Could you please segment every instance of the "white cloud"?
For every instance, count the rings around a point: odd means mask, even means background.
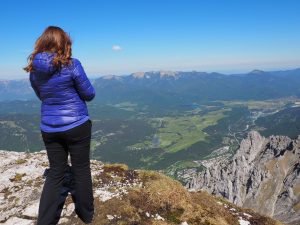
[[[112,48],[113,51],[121,51],[122,49],[122,47],[118,45],[113,45]]]

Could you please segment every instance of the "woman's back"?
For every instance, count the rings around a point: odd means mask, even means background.
[[[87,107],[85,101],[89,101],[93,99],[95,95],[95,91],[87,77],[79,61],[73,58],[70,65],[66,66],[63,66],[58,70],[54,68],[52,63],[55,53],[42,52],[34,56],[33,63],[34,72],[33,70],[30,74],[30,80],[33,88],[42,102],[41,113],[41,130],[48,132],[63,131],[79,125],[89,119]]]

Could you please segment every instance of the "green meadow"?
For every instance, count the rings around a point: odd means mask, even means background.
[[[166,152],[174,153],[185,149],[200,141],[206,141],[208,134],[203,131],[206,127],[211,126],[217,124],[219,120],[225,117],[225,112],[230,111],[230,108],[227,108],[219,110],[210,112],[204,115],[186,115],[174,117],[167,117],[153,118],[148,121],[156,130],[156,134],[155,134],[158,139],[159,144],[156,146],[162,149]],[[133,148],[140,149],[151,148],[152,142],[146,139],[145,141],[132,145]]]

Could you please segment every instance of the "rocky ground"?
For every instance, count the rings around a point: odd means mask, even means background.
[[[253,131],[248,134],[248,137],[241,142],[240,147],[236,153],[230,161],[222,161],[209,166],[203,172],[196,174],[185,186],[191,190],[205,190],[217,196],[221,196],[242,207],[251,208],[263,214],[279,220],[287,224],[300,224],[300,135],[297,139],[293,140],[285,136],[271,136],[267,138],[263,137],[257,131]]]
[[[282,224],[278,222],[254,212],[253,210],[241,208],[219,197],[214,197],[206,192],[200,191],[187,191],[179,182],[154,171],[134,170],[129,170],[125,164],[104,164],[95,160],[91,160],[91,166],[94,187],[95,207],[95,219],[93,224],[102,225],[118,224],[129,225],[169,225],[167,224],[194,225],[208,224],[215,225],[245,225],[256,224],[269,225]],[[0,224],[11,225],[28,225],[35,224],[37,216],[40,196],[45,179],[43,174],[48,165],[47,156],[45,151],[34,153],[24,153],[5,151],[0,151]],[[76,225],[83,224],[75,214],[72,199],[69,195],[64,206],[59,224],[72,225]]]

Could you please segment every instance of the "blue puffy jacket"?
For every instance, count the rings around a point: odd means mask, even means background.
[[[52,62],[55,53],[42,52],[36,55],[33,60],[33,72],[30,73],[30,79],[31,85],[37,96],[42,101],[41,110],[41,118],[40,129],[45,132],[58,132],[67,130],[77,126],[83,123],[89,119],[86,101],[91,101],[95,95],[95,90],[87,77],[79,60],[72,58],[72,63],[68,66],[64,66],[59,70],[53,67]]]

